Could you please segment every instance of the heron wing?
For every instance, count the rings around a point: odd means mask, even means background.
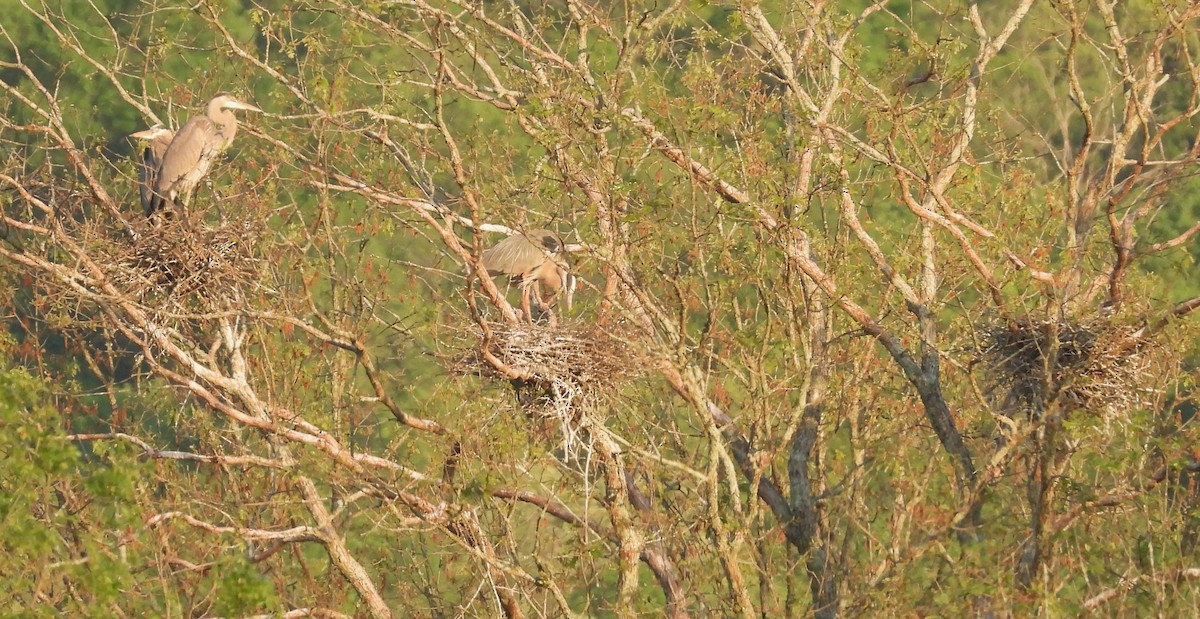
[[[524,234],[518,233],[506,238],[484,252],[482,257],[485,268],[492,273],[502,273],[510,275],[517,275],[529,272],[546,262],[549,254],[555,253],[548,248],[553,245],[561,249],[561,242],[552,232],[540,230]]]
[[[152,211],[152,203],[157,182],[158,175],[165,153],[174,137],[174,133],[168,132],[151,141],[143,150],[143,159],[139,171],[140,195],[142,207],[148,216]]]
[[[172,199],[178,195],[187,193],[204,176],[224,141],[217,126],[206,117],[198,116],[192,118],[181,128],[164,153],[156,184],[156,191],[160,196]]]

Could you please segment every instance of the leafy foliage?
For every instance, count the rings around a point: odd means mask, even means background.
[[[0,346],[0,605],[9,615],[148,616],[841,616],[1134,613],[1153,604],[1163,615],[1194,616],[1199,601],[1195,395],[1200,202],[1195,188],[1200,8],[1172,2],[1083,3],[797,2],[209,2],[0,2],[5,19],[0,114],[0,282],[6,334]],[[158,120],[177,128],[219,90],[235,91],[268,113],[238,116],[242,128],[176,227],[138,218],[134,132]],[[556,307],[562,327],[517,319],[511,282],[487,280],[477,258],[505,232],[552,227],[578,250],[559,257],[582,281],[575,310]]]

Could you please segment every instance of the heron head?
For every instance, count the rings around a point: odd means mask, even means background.
[[[260,108],[244,102],[230,94],[226,93],[219,93],[209,104],[210,110],[214,108],[219,109],[241,110],[257,112],[264,112]]]
[[[160,124],[157,124],[148,129],[131,134],[129,137],[141,140],[151,141],[167,135],[171,133],[171,130]]]

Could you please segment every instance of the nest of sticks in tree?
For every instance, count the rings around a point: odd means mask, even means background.
[[[1029,317],[1007,322],[1001,322],[984,327],[980,356],[991,372],[996,384],[1005,395],[1004,408],[1009,411],[1021,410],[1039,416],[1054,400],[1063,411],[1081,410],[1109,416],[1128,411],[1145,403],[1147,392],[1143,387],[1152,359],[1150,343],[1140,336],[1135,327],[1117,324],[1105,319],[1053,321]]]
[[[646,356],[628,342],[614,336],[611,331],[597,325],[564,324],[553,327],[542,324],[515,324],[487,323],[485,327],[477,327],[473,335],[479,345],[457,359],[453,371],[510,381],[522,407],[531,418],[555,422],[562,433],[564,451],[570,453],[589,436],[589,416],[610,402],[621,385],[643,373],[647,365]]]
[[[160,222],[145,222],[135,231],[136,237],[129,243],[109,246],[108,264],[110,276],[117,286],[146,305],[163,312],[183,313],[228,308],[246,288],[258,283],[262,270],[262,260],[255,256],[255,242],[261,235],[261,223],[254,219],[229,220],[213,227],[201,222],[174,219]]]

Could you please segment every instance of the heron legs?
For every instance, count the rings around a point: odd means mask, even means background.
[[[531,304],[531,288],[536,283],[535,280],[527,280],[521,284],[521,307],[524,317],[529,324],[533,323]]]
[[[556,314],[553,309],[554,301],[553,297],[546,299],[539,294],[535,298],[535,306],[538,313],[538,318],[546,317],[548,322],[548,326],[552,328],[557,326],[557,319]]]
[[[548,300],[543,296],[541,287],[537,279],[529,279],[522,282],[521,287],[521,307],[525,320],[530,324],[534,323],[533,309],[535,305],[539,313],[539,318],[543,315],[547,317],[549,327],[557,327],[557,320],[556,315],[552,308],[556,299],[552,295]]]

